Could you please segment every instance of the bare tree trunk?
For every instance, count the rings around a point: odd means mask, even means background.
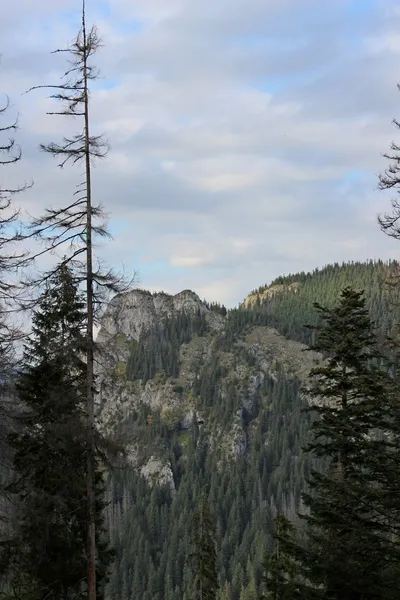
[[[93,258],[92,235],[92,208],[91,185],[90,144],[87,63],[87,54],[85,54],[83,62],[84,94],[85,155],[86,191],[86,212],[87,216],[86,239],[86,257],[87,279],[86,283],[87,319],[87,427],[87,490],[88,512],[88,600],[96,600],[96,514],[94,470],[95,441],[94,435],[94,349],[93,328],[94,324],[93,303]],[[85,12],[85,0],[83,0],[82,13],[82,31],[84,47],[87,47]]]
[[[66,243],[71,247],[70,254],[63,258],[61,265],[70,265],[74,273],[75,282],[84,284],[86,289],[86,346],[87,376],[86,380],[87,476],[86,502],[87,506],[87,600],[96,600],[99,575],[95,575],[98,555],[96,526],[101,515],[97,510],[96,472],[98,451],[96,441],[98,437],[95,426],[95,376],[94,325],[96,321],[96,309],[107,294],[120,292],[127,288],[122,278],[110,270],[104,271],[100,266],[96,268],[93,247],[94,236],[108,237],[101,206],[93,204],[91,181],[91,158],[103,158],[107,155],[108,145],[102,136],[90,136],[90,111],[89,101],[90,81],[97,79],[98,72],[90,62],[90,58],[102,44],[94,26],[88,31],[86,27],[85,0],[82,0],[82,25],[75,41],[67,49],[59,49],[54,52],[69,52],[72,56],[70,67],[64,75],[61,85],[40,85],[30,89],[49,88],[54,91],[50,97],[63,103],[65,108],[47,114],[77,117],[84,119],[80,133],[64,139],[62,143],[41,144],[40,149],[61,159],[59,166],[63,167],[67,162],[84,165],[84,180],[75,193],[76,198],[71,204],[57,209],[48,208],[42,217],[33,220],[30,226],[31,236],[45,243],[46,247],[34,256],[39,256],[49,251],[54,252]],[[61,267],[57,265],[54,270],[28,284],[39,286]]]

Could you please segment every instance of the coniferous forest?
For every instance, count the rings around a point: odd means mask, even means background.
[[[43,143],[40,150],[58,159],[58,166],[79,165],[77,191],[69,202],[25,219],[15,201],[27,186],[0,187],[0,592],[4,600],[377,600],[398,600],[400,587],[400,433],[399,262],[376,260],[336,263],[307,272],[282,275],[254,290],[235,309],[201,299],[189,289],[174,295],[141,290],[99,260],[97,241],[108,237],[103,210],[92,187],[93,163],[107,155],[108,145],[101,135],[93,135],[90,90],[99,75],[92,61],[102,42],[95,26],[89,28],[83,0],[80,32],[66,49],[70,63],[61,81],[49,86],[38,83],[29,93],[48,87],[61,108],[48,118],[70,117],[71,127],[60,140]],[[24,158],[13,137],[18,124],[9,118],[9,103],[0,108],[0,163],[6,173]],[[393,143],[378,187],[396,193],[400,187],[400,149]],[[388,213],[377,220],[383,234],[399,239],[400,205],[395,198]],[[46,269],[39,269],[44,256]]]

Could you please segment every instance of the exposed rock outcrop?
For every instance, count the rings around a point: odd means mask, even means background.
[[[274,285],[267,287],[263,290],[259,292],[255,291],[248,295],[245,299],[242,304],[245,308],[250,308],[259,302],[261,303],[273,299],[275,295],[281,294],[285,292],[291,292],[295,293],[298,291],[300,284],[299,282],[295,282],[285,285]]]
[[[143,290],[135,289],[128,292],[116,295],[110,302],[102,319],[101,327],[97,337],[97,342],[101,345],[114,342],[119,334],[129,340],[138,340],[141,333],[166,318],[180,311],[199,312],[207,315],[207,320],[210,326],[217,328],[221,326],[221,317],[208,309],[195,292],[189,290],[185,290],[175,295],[169,295],[165,293],[152,293]]]

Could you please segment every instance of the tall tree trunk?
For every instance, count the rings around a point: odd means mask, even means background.
[[[87,425],[87,490],[88,514],[88,600],[96,600],[96,515],[94,469],[95,442],[94,437],[94,352],[93,325],[94,318],[93,309],[93,259],[92,236],[92,210],[91,187],[90,144],[87,63],[88,56],[85,51],[83,65],[84,87],[85,152],[86,191],[87,211],[86,250],[87,283],[86,287],[87,315]],[[82,31],[84,47],[87,48],[85,12],[85,0],[83,0],[82,17]]]
[[[90,133],[89,95],[90,81],[98,79],[98,72],[90,63],[90,58],[100,46],[101,42],[94,26],[88,31],[86,25],[85,0],[82,0],[82,14],[81,29],[73,43],[67,48],[55,52],[69,52],[72,56],[70,67],[63,76],[64,82],[60,85],[40,85],[30,89],[49,88],[53,90],[52,98],[64,103],[65,107],[50,114],[83,118],[82,130],[76,135],[64,138],[63,143],[40,144],[41,149],[61,159],[60,168],[69,162],[74,165],[83,162],[85,170],[85,178],[75,194],[76,198],[72,204],[56,209],[49,208],[42,217],[33,220],[30,226],[30,236],[46,242],[47,247],[35,256],[51,251],[55,251],[67,242],[73,249],[62,261],[62,265],[72,265],[75,273],[75,281],[86,286],[86,374],[87,463],[86,467],[87,477],[86,503],[87,507],[87,600],[96,600],[99,575],[103,579],[96,569],[99,556],[99,549],[96,544],[101,513],[97,506],[98,491],[96,487],[97,456],[94,401],[95,390],[94,365],[94,331],[96,302],[100,302],[108,292],[117,293],[129,288],[120,277],[111,271],[104,272],[100,268],[95,270],[93,260],[93,240],[95,236],[108,237],[108,232],[102,221],[104,215],[100,206],[93,204],[91,181],[91,159],[106,157],[108,145],[101,135],[93,137]],[[50,272],[29,284],[39,286],[50,277]],[[56,266],[53,274],[61,267]]]

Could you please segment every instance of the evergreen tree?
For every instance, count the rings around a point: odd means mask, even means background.
[[[275,535],[275,546],[272,554],[267,557],[263,579],[264,591],[262,597],[263,600],[293,600],[298,597],[298,587],[296,584],[297,574],[297,566],[290,555],[285,552],[284,547],[288,545],[292,537],[293,525],[282,515],[278,515],[275,521],[276,530]]]
[[[309,514],[305,515],[307,539],[305,547],[291,547],[292,555],[301,561],[303,581],[311,584],[305,598],[310,598],[314,594],[333,600],[373,600],[393,598],[386,582],[386,574],[391,563],[399,554],[393,550],[394,539],[390,539],[375,504],[385,490],[381,487],[378,472],[385,471],[392,458],[386,451],[390,446],[379,437],[379,428],[389,420],[385,417],[394,397],[393,379],[376,362],[383,359],[377,349],[375,336],[362,293],[346,288],[342,293],[339,304],[330,310],[316,303],[322,321],[321,325],[313,327],[318,333],[318,338],[312,349],[323,353],[325,361],[311,371],[308,395],[314,402],[310,407],[318,416],[313,425],[313,440],[308,448],[321,460],[321,469],[312,472],[309,482],[309,489],[303,498]],[[380,447],[381,465],[373,458]]]
[[[216,565],[216,546],[213,519],[211,513],[209,504],[205,495],[203,495],[200,501],[193,520],[194,534],[193,544],[194,548],[191,556],[194,575],[194,585],[195,593],[194,598],[197,600],[216,600],[218,591],[218,577]]]
[[[258,600],[258,597],[254,578],[253,576],[250,580],[249,584],[244,588],[243,589],[240,596],[240,600]]]
[[[9,583],[23,597],[53,600],[80,599],[87,595],[87,505],[86,501],[87,451],[87,439],[85,433],[86,370],[84,325],[85,321],[85,308],[70,270],[64,264],[49,281],[33,319],[33,332],[31,341],[25,347],[24,362],[26,366],[16,386],[22,410],[17,420],[18,430],[9,435],[9,442],[14,454],[13,462],[15,479],[9,489],[19,504],[14,536],[5,547],[9,557]],[[101,514],[104,504],[102,498],[102,476],[98,466],[95,462],[97,540],[98,544],[97,567],[97,597],[101,599],[107,576],[107,569],[111,556],[107,543],[102,540],[103,526]]]

